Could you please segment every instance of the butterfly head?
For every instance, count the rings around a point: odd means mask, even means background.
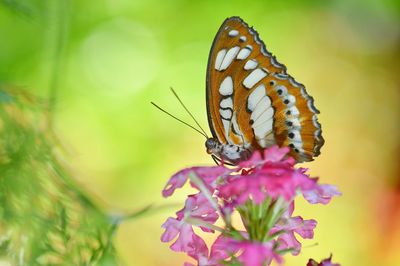
[[[217,154],[219,152],[220,148],[220,144],[218,140],[214,138],[208,138],[205,143],[205,144],[207,151],[208,154]]]

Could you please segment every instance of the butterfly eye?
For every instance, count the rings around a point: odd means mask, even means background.
[[[216,147],[217,145],[217,141],[213,138],[208,138],[206,141],[205,145],[207,149],[212,149]]]

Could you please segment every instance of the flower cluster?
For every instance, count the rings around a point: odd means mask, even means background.
[[[334,185],[318,184],[318,179],[309,177],[304,168],[296,169],[294,159],[287,156],[288,148],[279,148],[275,146],[265,150],[263,155],[256,151],[249,160],[242,162],[237,166],[229,168],[222,165],[210,167],[196,167],[184,169],[171,177],[162,193],[165,198],[172,195],[176,189],[183,187],[187,181],[199,192],[188,196],[184,207],[176,213],[176,218],[170,217],[162,226],[165,230],[161,238],[163,242],[172,242],[171,249],[177,252],[184,252],[195,260],[198,265],[242,265],[247,266],[268,265],[273,261],[280,263],[284,260],[282,256],[287,253],[294,255],[300,254],[301,246],[298,237],[309,239],[313,238],[313,231],[317,223],[314,219],[306,220],[299,216],[293,216],[295,197],[300,194],[311,204],[327,204],[333,196],[341,194]],[[204,241],[193,229],[195,226],[205,232],[220,234],[209,248]],[[232,225],[232,214],[238,211],[245,230],[239,230]],[[217,220],[221,220],[225,226],[221,227],[216,225]],[[194,265],[187,262],[185,265]]]

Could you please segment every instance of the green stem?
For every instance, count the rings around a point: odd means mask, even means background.
[[[189,175],[189,179],[195,184],[196,184],[199,189],[202,193],[207,199],[211,205],[215,210],[221,218],[225,220],[224,216],[221,211],[217,202],[216,201],[212,196],[212,195],[208,189],[204,184],[202,180],[193,173],[190,173]]]
[[[203,227],[223,233],[224,232],[226,231],[222,228],[212,224],[207,223],[199,219],[194,218],[190,217],[186,217],[185,220],[186,222],[196,226],[200,226]]]
[[[49,83],[49,92],[48,115],[48,125],[51,129],[53,125],[53,113],[55,108],[57,95],[57,91],[59,86],[59,81],[61,66],[61,57],[66,40],[67,32],[68,10],[69,0],[49,0],[50,12],[50,17],[47,25],[50,27],[54,27],[54,29],[47,29],[50,30],[52,46],[50,49],[52,52],[52,62],[50,78]]]
[[[154,204],[150,204],[137,211],[124,215],[113,217],[114,221],[113,223],[117,224],[138,218],[142,217],[140,216],[151,214],[159,211],[164,209],[168,209],[179,206],[181,205],[176,204],[167,204],[156,206],[152,205]]]

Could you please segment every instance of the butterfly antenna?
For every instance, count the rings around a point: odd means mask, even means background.
[[[159,106],[153,102],[150,103],[161,111],[170,116],[176,120],[180,122],[193,129],[205,137],[208,138],[208,136],[203,132],[202,132],[196,128],[180,119],[170,113]]]
[[[208,137],[208,136],[205,131],[200,125],[193,115],[192,114],[184,104],[175,91],[171,86],[170,89],[175,96],[183,107],[191,117],[193,120],[197,125],[206,137],[207,139]]]

